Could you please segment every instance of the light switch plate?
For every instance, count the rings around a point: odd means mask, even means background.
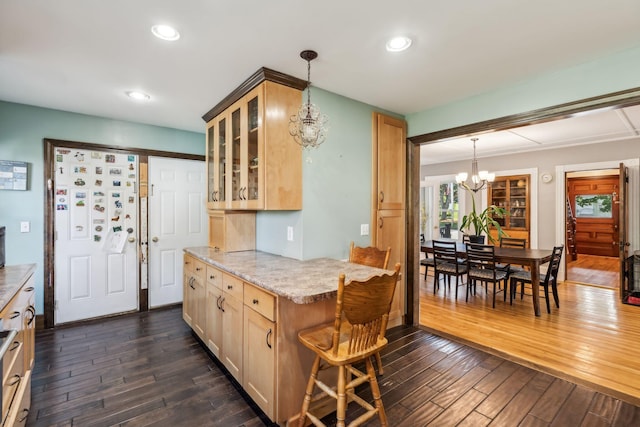
[[[288,228],[287,226],[287,240],[289,241],[293,241],[293,227],[289,226]]]
[[[369,224],[361,224],[361,236],[365,236],[369,235]]]
[[[27,221],[21,221],[20,224],[20,232],[22,233],[26,233],[30,232],[30,223]]]

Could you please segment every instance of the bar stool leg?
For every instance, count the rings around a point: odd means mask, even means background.
[[[381,395],[373,366],[369,357],[365,362],[371,388],[375,406],[377,408],[380,421],[382,427],[388,427],[388,423],[385,410],[381,399]]]
[[[346,409],[347,405],[346,398],[346,370],[344,365],[340,365],[338,368],[337,398],[336,423],[336,427],[345,427]],[[374,376],[375,378],[375,371]]]
[[[378,373],[381,375],[383,375],[383,366],[380,353],[376,353],[375,355],[377,363],[378,369]]]
[[[320,365],[321,359],[319,356],[316,356],[314,362],[312,366],[311,372],[308,383],[306,389],[299,420],[298,427],[305,427],[306,416],[309,409],[310,403],[312,398],[316,380]]]

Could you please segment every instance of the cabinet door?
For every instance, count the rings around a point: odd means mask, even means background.
[[[265,413],[270,419],[274,419],[275,377],[276,324],[250,308],[246,308],[244,314],[244,375],[243,386],[245,390]]]
[[[193,259],[188,255],[184,255],[183,278],[183,319],[191,328],[193,323],[192,315],[192,311],[193,299],[194,295],[191,291],[193,267]]]
[[[230,117],[231,125],[230,151],[228,153],[230,162],[229,167],[230,173],[226,175],[230,182],[229,192],[231,203],[231,207],[235,209],[241,209],[242,205],[244,185],[244,178],[242,174],[242,162],[246,157],[245,146],[246,142],[244,140],[242,131],[245,124],[242,119],[243,117],[244,106],[241,101],[231,107]]]
[[[22,293],[22,299],[23,303],[21,303],[23,312],[23,332],[24,354],[24,362],[25,370],[33,369],[35,353],[35,323],[36,319],[35,304],[35,294],[33,276],[23,288]]]
[[[399,119],[375,113],[375,120],[376,130],[375,134],[374,155],[376,159],[375,172],[377,176],[376,180],[377,190],[377,209],[405,209],[405,173],[406,145],[405,122]]]
[[[193,294],[192,300],[193,304],[191,307],[192,309],[192,328],[202,340],[206,339],[205,333],[206,317],[206,291],[205,287],[206,277],[206,266],[203,262],[196,260],[195,262],[191,287]]]
[[[219,288],[212,283],[208,281],[206,286],[207,290],[206,303],[206,345],[215,356],[220,360],[221,358],[222,332],[223,330],[223,313],[221,308],[222,292]]]
[[[392,248],[389,261],[388,268],[392,270],[397,262],[401,263],[401,277],[397,284],[389,317],[390,326],[398,325],[402,323],[404,312],[404,277],[405,265],[404,261],[405,257],[404,246],[404,230],[405,210],[382,210],[378,211],[376,241],[376,247],[383,250],[390,246]]]
[[[207,170],[207,207],[210,209],[221,209],[226,207],[226,171],[227,165],[226,136],[228,132],[227,126],[229,121],[224,114],[211,120],[207,125],[207,150],[206,154]]]
[[[242,356],[243,334],[243,303],[241,299],[236,298],[225,292],[223,296],[221,307],[223,312],[223,331],[222,354],[222,362],[238,382],[242,382]]]
[[[254,90],[245,97],[247,107],[244,111],[246,118],[247,125],[246,130],[246,162],[242,163],[242,171],[245,178],[244,182],[245,188],[243,195],[248,209],[259,209],[263,208],[263,195],[264,191],[263,168],[263,132],[261,128],[263,109],[263,101],[260,90]]]

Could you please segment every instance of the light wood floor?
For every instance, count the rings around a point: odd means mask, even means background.
[[[620,263],[619,258],[613,257],[607,257],[579,254],[576,261],[567,262],[567,273],[566,278],[570,281],[618,289],[619,287],[619,279]]]
[[[509,301],[503,302],[501,293],[497,296],[496,308],[492,310],[489,297],[479,288],[476,296],[465,302],[465,287],[460,287],[457,302],[453,297],[453,288],[444,294],[445,287],[441,285],[438,293],[433,295],[433,278],[429,274],[426,285],[421,280],[420,315],[420,324],[428,330],[460,341],[551,374],[582,384],[637,405],[640,404],[640,307],[619,303],[618,290],[562,282],[559,287],[560,305],[558,310],[551,301],[551,314],[547,314],[543,297],[541,301],[542,315],[535,318],[530,295],[523,300],[517,299],[511,307]]]

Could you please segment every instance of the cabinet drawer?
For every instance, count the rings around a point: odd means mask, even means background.
[[[196,259],[192,259],[193,263],[193,274],[198,277],[202,279],[203,285],[205,280],[206,274],[206,268],[207,268],[206,264],[202,261]]]
[[[244,283],[244,304],[261,314],[265,317],[272,321],[275,321],[275,301],[276,297],[252,285]]]
[[[227,293],[227,294],[231,295],[240,301],[243,301],[243,282],[239,278],[227,274],[223,274],[223,292]]]
[[[2,413],[5,414],[9,411],[9,408],[20,387],[23,377],[23,360],[22,345],[20,344],[16,349],[16,353],[13,362],[4,373],[2,395]],[[3,363],[6,370],[7,365]],[[6,354],[4,358],[8,358]]]
[[[223,273],[219,270],[213,267],[207,265],[206,269],[207,283],[211,284],[218,288],[218,289],[222,289],[222,279]]]

